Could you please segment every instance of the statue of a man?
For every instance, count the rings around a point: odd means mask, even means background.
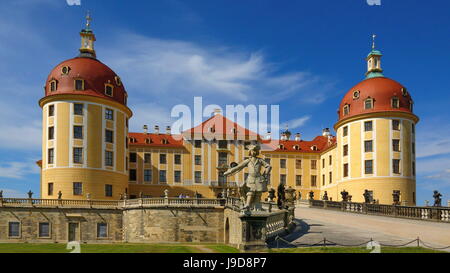
[[[277,188],[277,205],[279,209],[282,209],[284,206],[286,200],[285,195],[285,187],[283,183],[280,183]]]
[[[328,193],[327,195],[327,191],[324,191],[324,196],[323,194],[322,200],[327,201],[329,200]]]
[[[58,199],[61,200],[62,198],[62,193],[60,190],[58,193]]]
[[[350,201],[348,199],[348,197],[349,193],[344,189],[341,193],[343,203],[344,202]]]
[[[264,160],[258,157],[260,149],[259,145],[248,145],[249,154],[249,158],[243,161],[236,166],[229,169],[224,173],[224,176],[228,176],[233,175],[246,167],[248,168],[248,177],[240,188],[239,190],[241,198],[245,198],[245,205],[243,209],[248,210],[262,210],[261,202],[261,196],[263,192],[267,192],[267,185],[268,177],[270,173],[272,167]],[[262,167],[264,167],[264,172],[261,174]]]
[[[441,200],[442,194],[441,194],[436,190],[435,189],[433,196],[434,200],[435,198],[434,205],[432,206],[441,207]]]
[[[286,199],[286,203],[287,207],[294,207],[295,195],[295,189],[293,189],[290,185],[287,190],[286,188],[286,195],[285,193]]]
[[[31,190],[26,194],[28,194],[28,198],[31,199],[32,199],[33,192]]]
[[[399,190],[394,190],[392,195],[393,197],[393,205],[400,205],[400,194],[401,194]]]
[[[363,195],[366,205],[367,204],[371,203],[371,197],[370,193],[366,188]]]

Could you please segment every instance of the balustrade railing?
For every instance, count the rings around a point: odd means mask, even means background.
[[[389,205],[346,202],[327,201],[319,200],[309,200],[310,207],[322,208],[326,209],[339,210],[348,212],[368,214],[389,216],[405,218],[425,220],[430,220],[446,222],[450,222],[450,207],[423,207],[401,206]]]

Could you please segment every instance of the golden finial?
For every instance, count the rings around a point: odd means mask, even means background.
[[[373,51],[375,48],[375,40],[376,36],[374,33],[372,36],[373,41],[372,46]]]
[[[86,29],[89,30],[90,28],[91,23],[92,19],[91,14],[90,16],[90,11],[87,11],[86,20]]]

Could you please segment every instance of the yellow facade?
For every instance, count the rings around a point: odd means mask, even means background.
[[[125,166],[127,150],[126,145],[128,131],[126,120],[130,118],[131,112],[127,107],[115,102],[95,97],[70,95],[52,96],[41,99],[40,104],[43,110],[43,124],[41,183],[41,198],[57,198],[60,190],[64,199],[85,199],[89,197],[93,199],[118,199],[120,195],[128,190],[128,173]],[[106,129],[112,132],[112,143],[105,139]],[[112,120],[106,120],[106,110],[113,110]],[[112,160],[106,160],[106,151],[112,152]],[[75,109],[75,104],[83,106],[81,112]],[[53,116],[49,112],[49,108],[53,106]],[[53,137],[49,136],[49,130],[53,130]],[[73,185],[80,182],[82,186],[75,190],[80,184]],[[74,130],[78,126],[78,135]]]

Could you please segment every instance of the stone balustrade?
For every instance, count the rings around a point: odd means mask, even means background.
[[[310,207],[327,209],[332,210],[337,210],[356,213],[376,215],[381,215],[395,217],[423,220],[427,220],[445,222],[450,223],[450,207],[423,207],[401,206],[374,204],[347,202],[326,201],[318,200],[309,200]]]

